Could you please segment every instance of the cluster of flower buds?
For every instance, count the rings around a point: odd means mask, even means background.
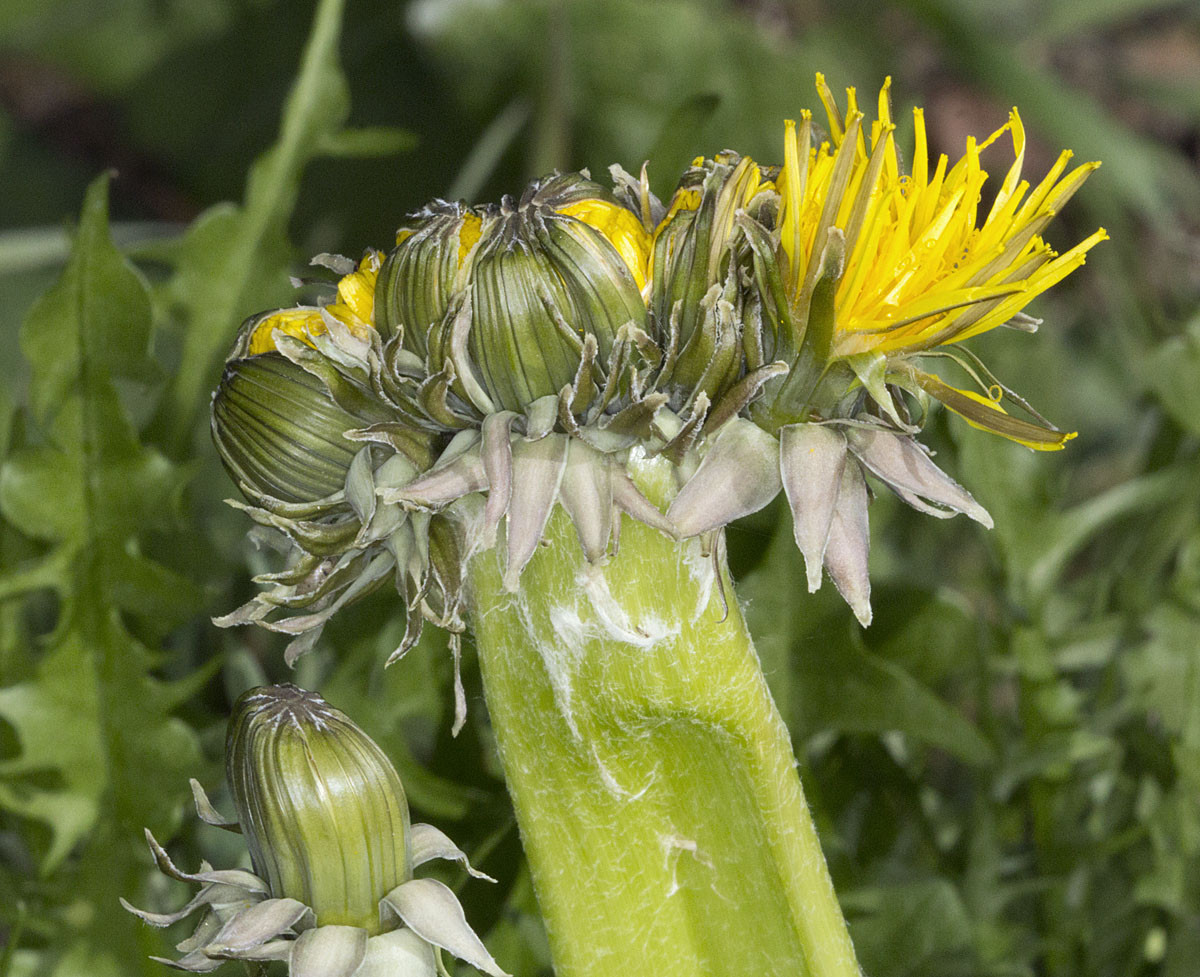
[[[1022,311],[1029,301],[1078,267],[1103,230],[1058,256],[1040,234],[1097,164],[1068,168],[1068,152],[1034,188],[1021,178],[1026,137],[1018,114],[954,164],[929,158],[920,109],[910,172],[902,172],[886,84],[869,124],[851,88],[844,112],[818,75],[828,134],[820,137],[809,113],[786,125],[782,166],[765,166],[731,151],[693,162],[665,207],[647,185],[615,166],[611,192],[582,174],[555,175],[494,206],[435,203],[411,217],[386,258],[370,251],[360,263],[321,257],[343,276],[329,305],[259,315],[246,324],[214,402],[213,435],[257,522],[282,530],[296,548],[288,570],[264,577],[265,591],[223,623],[255,622],[299,636],[292,654],[307,648],[328,615],[392,575],[410,610],[403,651],[416,638],[422,617],[460,630],[462,562],[477,548],[491,546],[503,525],[508,587],[515,589],[557,502],[571,516],[587,560],[602,561],[616,544],[620,517],[630,516],[677,538],[702,537],[786,494],[812,590],[827,572],[864,625],[870,621],[867,514],[870,476],[917,509],[943,518],[960,512],[989,526],[987,512],[937,466],[916,439],[932,397],[977,426],[1037,449],[1058,449],[1073,435],[1054,429],[958,343],[1000,325],[1031,332],[1039,322]],[[665,513],[647,500],[629,475],[631,457],[663,456],[674,465],[679,492]],[[986,214],[980,215],[981,150],[1007,134],[1015,156]],[[960,389],[922,367],[931,356],[963,374],[975,388]]]
[[[413,869],[435,858],[458,860],[475,878],[489,878],[470,867],[465,856],[442,832],[428,824],[411,824],[404,791],[395,769],[377,745],[356,725],[317,694],[288,685],[250,689],[237,702],[227,735],[227,778],[237,812],[236,820],[222,819],[197,781],[191,781],[197,812],[206,823],[244,835],[254,870],[214,868],[205,862],[198,873],[182,872],[148,831],[147,838],[158,868],[171,878],[200,886],[199,892],[179,911],[162,915],[137,909],[122,900],[124,907],[154,927],[167,927],[198,911],[203,915],[193,935],[178,945],[182,958],[159,961],[184,971],[206,973],[229,961],[287,961],[290,977],[432,977],[443,972],[437,957],[443,949],[492,977],[507,977],[469,926],[454,893],[437,879],[413,878]]]

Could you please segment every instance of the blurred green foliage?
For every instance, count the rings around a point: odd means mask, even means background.
[[[1063,144],[1105,164],[1051,234],[1066,243],[1104,222],[1115,240],[1033,311],[1047,319],[1039,336],[987,335],[972,347],[1059,424],[1082,432],[1064,454],[1040,457],[939,416],[929,432],[942,463],[994,513],[997,529],[929,520],[882,496],[872,508],[876,624],[863,633],[829,589],[809,598],[787,523],[771,508],[729,533],[731,557],[766,671],[791,729],[822,836],[866,971],[875,977],[1192,977],[1200,951],[1200,14],[1194,4],[1159,0],[829,3],[824,0],[414,0],[349,0],[346,9],[277,0],[0,0],[0,338],[0,617],[0,977],[157,974],[167,941],[118,909],[115,899],[172,908],[184,895],[153,872],[139,832],[149,825],[183,864],[229,861],[225,840],[187,815],[187,776],[199,776],[219,800],[221,741],[229,702],[248,685],[285,676],[278,640],[255,631],[219,632],[207,620],[249,596],[249,577],[272,560],[246,541],[244,520],[219,502],[232,491],[207,441],[206,399],[221,355],[242,315],[285,301],[308,253],[386,246],[401,216],[436,194],[491,200],[552,167],[650,166],[660,193],[690,156],[731,146],[765,160],[777,159],[781,119],[813,105],[812,72],[870,93],[890,73],[898,111],[924,103],[935,148],[957,155],[967,132],[989,132],[1016,102],[1034,134],[1030,165],[1044,168]],[[445,827],[501,885],[485,888],[449,871],[472,920],[510,971],[548,972],[546,951],[468,648],[469,725],[456,740],[447,732],[451,677],[444,637],[432,633],[396,668],[381,667],[400,634],[395,601],[380,596],[343,614],[296,675],[367,727],[397,761],[417,816]]]

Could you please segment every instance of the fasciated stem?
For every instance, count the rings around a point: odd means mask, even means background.
[[[546,922],[558,977],[747,977],[857,977],[860,973],[801,787],[788,734],[770,696],[723,561],[705,555],[700,540],[678,543],[631,519],[623,519],[618,554],[601,567],[586,564],[570,520],[556,507],[539,552],[527,566],[516,594],[504,591],[502,546],[476,555],[469,566],[471,608],[487,701],[541,909]],[[634,474],[647,496],[663,504],[674,490],[669,465],[641,462]]]

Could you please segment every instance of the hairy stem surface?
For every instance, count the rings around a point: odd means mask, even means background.
[[[601,568],[586,564],[569,518],[556,506],[542,547],[525,571],[517,594],[503,590],[501,546],[477,555],[469,566],[474,625],[487,700],[559,977],[745,977],[749,975],[856,977],[860,973],[799,781],[788,734],[769,694],[722,559],[717,570],[695,540],[680,544],[628,518],[622,521],[619,553]],[[662,503],[672,490],[669,468],[643,461],[636,474],[644,492]],[[719,572],[730,604],[722,601]]]

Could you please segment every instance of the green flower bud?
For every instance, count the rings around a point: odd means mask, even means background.
[[[770,198],[773,187],[763,169],[749,158],[726,152],[711,160],[700,160],[682,177],[667,214],[655,232],[651,267],[652,291],[650,302],[662,346],[671,345],[665,330],[677,330],[678,357],[668,383],[688,391],[698,388],[714,400],[737,378],[742,366],[742,268],[749,255],[737,220],[740,212],[756,213]]]
[[[558,174],[533,184],[523,200],[523,204],[531,204],[541,209],[549,209],[560,215],[576,218],[600,233],[617,252],[628,267],[639,290],[645,289],[651,245],[650,234],[637,215],[602,186],[578,173]]]
[[[472,367],[496,408],[521,411],[538,398],[557,393],[573,380],[579,368],[585,335],[594,337],[603,369],[620,328],[629,323],[646,330],[647,314],[633,269],[601,227],[534,202],[536,193],[532,190],[518,208],[507,205],[484,234],[471,271],[469,289],[471,320],[468,347]],[[448,353],[451,328],[444,328],[439,341]]]
[[[293,898],[313,909],[318,926],[334,924],[362,927],[372,934],[382,932],[378,907],[381,897],[412,877],[411,833],[408,806],[399,777],[385,754],[355,723],[316,694],[288,684],[249,690],[238,699],[229,725],[226,750],[227,777],[256,872],[267,882],[272,898]]]
[[[364,422],[335,404],[321,380],[276,352],[230,360],[212,402],[212,435],[221,458],[234,481],[260,494],[285,502],[313,502],[341,489],[353,457],[360,446],[344,438],[344,432],[364,426]]]
[[[582,173],[574,172],[560,173],[556,172],[549,176],[533,182],[522,195],[521,203],[523,206],[532,205],[557,211],[567,209],[586,201],[602,201],[618,206],[611,192]]]
[[[406,347],[423,357],[426,352],[429,329],[441,322],[472,249],[480,237],[482,222],[480,217],[462,205],[439,201],[419,212],[415,225],[400,229],[395,248],[383,263],[376,286],[375,326],[385,340],[400,332]]]

